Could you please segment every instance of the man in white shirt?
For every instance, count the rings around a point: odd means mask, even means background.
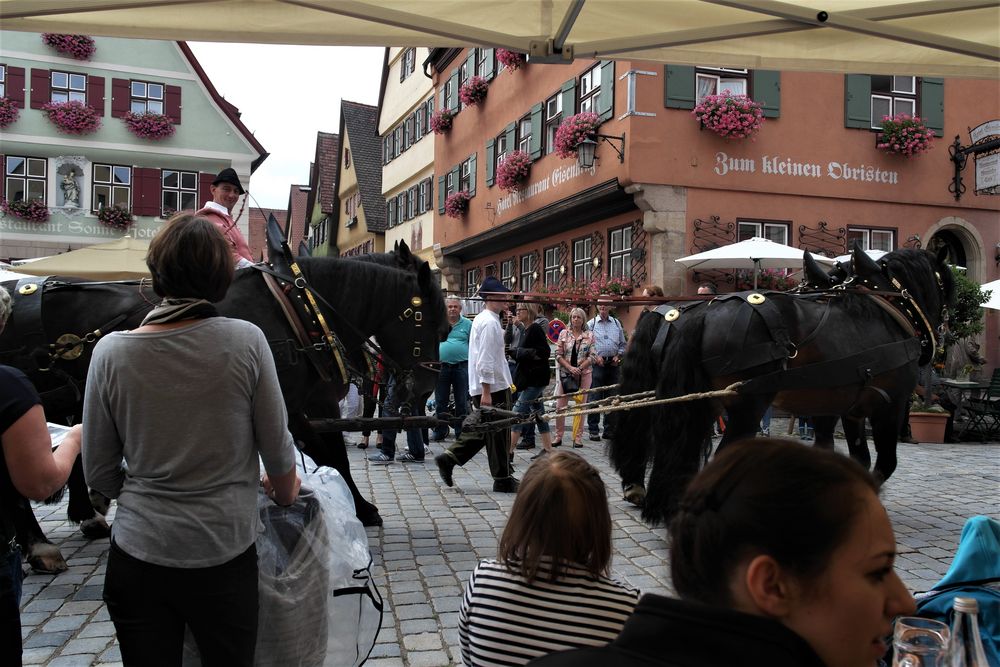
[[[500,322],[500,314],[509,308],[509,289],[491,275],[482,282],[479,292],[485,301],[484,310],[473,320],[469,343],[469,392],[476,407],[495,407],[509,410],[511,406],[510,398],[511,376],[505,355],[504,332]],[[494,483],[494,492],[515,493],[519,483],[514,477],[508,451],[510,436],[509,429],[495,431],[475,432],[464,429],[454,444],[449,449],[435,457],[442,479],[449,486],[453,485],[453,467],[466,463],[485,446]]]

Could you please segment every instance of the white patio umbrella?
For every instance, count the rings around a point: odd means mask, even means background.
[[[872,249],[864,251],[871,259],[876,260],[889,253],[885,251]],[[846,255],[841,255],[834,258],[834,262],[839,262],[846,263],[852,259],[852,254],[844,254]]]
[[[674,260],[690,269],[754,269],[754,288],[756,288],[761,269],[773,269],[802,268],[804,250],[781,244],[759,236],[743,241],[723,246],[707,251]],[[813,257],[820,263],[832,265],[835,260],[819,255]]]
[[[985,303],[981,304],[981,308],[987,308],[996,310],[1000,310],[1000,279],[980,285],[980,289],[983,291],[991,290],[992,292],[991,296]]]
[[[135,239],[130,236],[124,236],[114,241],[92,245],[58,255],[42,258],[16,267],[18,272],[36,276],[56,275],[77,277],[92,280],[129,280],[151,277],[145,262],[149,242]]]

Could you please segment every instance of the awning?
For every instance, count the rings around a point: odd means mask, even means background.
[[[1000,4],[995,0],[832,0],[793,3],[766,0],[475,0],[0,0],[0,19],[5,30],[68,33],[173,40],[325,45],[456,47],[473,45],[501,47],[528,53],[535,61],[566,62],[576,58],[607,58],[760,69],[985,78],[1000,78]]]
[[[149,245],[148,241],[137,240],[129,236],[125,236],[115,241],[93,245],[19,265],[15,269],[20,273],[38,276],[46,276],[55,275],[96,280],[123,280],[149,278],[150,273],[145,261]]]

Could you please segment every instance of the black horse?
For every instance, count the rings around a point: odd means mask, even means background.
[[[818,445],[833,447],[833,427],[840,416],[853,451],[861,459],[859,432],[865,418],[870,419],[877,456],[874,473],[882,480],[888,479],[896,467],[896,443],[917,378],[918,365],[929,362],[944,309],[952,301],[954,290],[951,273],[939,258],[926,251],[904,249],[885,255],[877,264],[858,261],[863,270],[843,288],[812,293],[746,292],[721,295],[707,303],[678,311],[660,348],[654,342],[665,323],[644,315],[625,360],[623,394],[641,387],[655,371],[657,397],[676,397],[741,384],[735,396],[699,400],[648,408],[621,418],[609,455],[624,479],[635,478],[651,459],[652,468],[642,516],[650,523],[670,518],[686,483],[698,470],[714,418],[726,411],[729,420],[720,446],[755,435],[764,412],[772,404],[793,414],[814,416]]]
[[[357,361],[363,341],[375,335],[389,368],[398,374],[405,401],[425,400],[435,386],[438,345],[447,328],[443,296],[426,263],[415,270],[403,270],[375,263],[326,258],[299,258],[300,269],[320,299],[323,313],[343,344],[348,358]],[[22,368],[40,391],[48,420],[58,423],[78,418],[94,338],[112,331],[135,328],[158,300],[148,283],[91,283],[69,278],[51,278],[36,303],[27,296],[15,296],[14,312],[0,339],[0,362]],[[323,409],[323,402],[336,402],[346,389],[334,366],[330,370],[335,380],[322,381],[318,368],[308,360],[280,308],[257,269],[239,270],[225,300],[217,305],[221,315],[248,320],[260,326],[271,346],[289,415],[289,429],[315,463],[336,467],[352,490],[359,519],[366,525],[381,525],[378,509],[362,496],[352,478],[341,432],[317,433],[309,424],[309,417],[335,415],[335,408]],[[58,550],[47,541],[27,505],[17,521],[18,538],[33,569],[58,572],[66,567]],[[88,538],[106,536],[109,530],[102,516],[93,510],[78,461],[70,478],[69,519],[80,524]],[[49,355],[49,346],[67,333],[85,341],[79,346],[66,348],[63,357]],[[13,294],[16,283],[4,284]]]

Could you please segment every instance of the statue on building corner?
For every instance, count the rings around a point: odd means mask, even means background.
[[[72,171],[64,174],[61,185],[64,199],[63,206],[78,208],[80,207],[80,190],[75,177]]]

